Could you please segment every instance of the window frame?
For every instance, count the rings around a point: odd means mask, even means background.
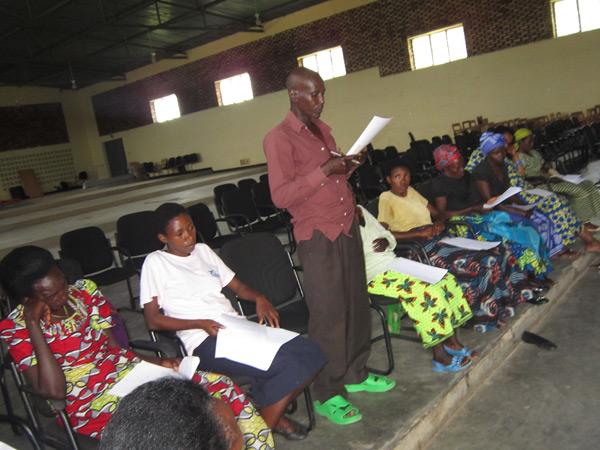
[[[408,44],[409,56],[411,66],[411,70],[418,70],[441,65],[468,58],[469,56],[468,49],[466,43],[466,37],[464,31],[464,23],[460,23],[437,29],[429,32],[409,37],[407,40]],[[415,60],[415,56],[413,48],[413,40],[427,36],[429,36],[429,41],[432,58],[433,58],[433,49],[431,45],[431,36],[440,33],[446,33],[445,37],[446,45],[448,49],[449,62],[435,64],[434,62],[429,66],[416,68]],[[455,59],[451,59],[450,51],[448,45],[447,31],[456,28],[463,28],[463,37],[465,37],[465,46],[466,56],[463,58]]]
[[[553,31],[554,37],[557,38],[585,32],[600,29],[600,27],[588,30],[583,30],[582,28],[581,13],[580,0],[575,0],[577,11],[578,31],[571,33],[558,35],[556,12],[555,5],[566,0],[550,0],[551,18],[552,16]]]
[[[343,68],[344,74],[334,75],[330,77],[326,77],[319,71],[318,66],[318,60],[317,63],[317,71],[323,80],[327,80],[344,76],[347,74],[346,66],[342,44],[336,46],[318,51],[308,54],[297,57],[298,67],[304,67],[303,60],[314,56],[317,57],[317,55],[326,53],[327,52],[329,53],[332,69],[332,74],[334,73],[333,62],[333,58],[331,58],[332,52],[337,49],[340,49],[342,53]],[[309,66],[308,69],[313,70]]]
[[[177,94],[173,93],[168,95],[153,99],[149,101],[153,123],[162,123],[182,117],[181,116],[181,111],[178,99]],[[163,101],[167,98],[173,96],[177,105],[178,115],[165,120],[159,121],[157,117],[156,108],[156,102]]]
[[[219,107],[228,106],[245,102],[253,99],[254,95],[252,87],[252,81],[249,72],[244,72],[239,74],[228,77],[214,82],[216,95],[217,97]],[[239,77],[243,77],[247,76],[250,89],[250,93],[251,97],[225,104],[223,102],[223,96],[221,88],[221,84],[225,81],[229,81]]]

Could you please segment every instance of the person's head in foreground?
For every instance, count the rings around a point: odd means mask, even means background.
[[[460,179],[464,176],[464,162],[462,156],[456,146],[452,145],[441,145],[434,150],[434,157],[436,168],[442,172],[445,175],[451,178]]]
[[[483,153],[493,165],[500,166],[504,163],[507,151],[506,146],[506,139],[503,134],[486,131],[480,136],[480,145]]]
[[[243,437],[231,409],[222,401],[212,397],[200,386],[190,381],[171,378],[164,378],[141,385],[120,401],[101,437],[100,449],[110,450],[161,449],[196,450],[241,450],[244,444]]]

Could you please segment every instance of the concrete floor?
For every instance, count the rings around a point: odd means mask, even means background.
[[[441,374],[431,371],[431,353],[415,342],[393,340],[396,367],[391,376],[399,382],[395,390],[382,394],[350,394],[349,398],[363,413],[364,419],[359,423],[343,427],[335,425],[317,416],[317,427],[304,442],[289,442],[276,435],[276,443],[280,449],[403,449],[423,448],[429,444],[433,448],[472,448],[476,447],[509,448],[597,448],[593,439],[599,434],[592,423],[600,412],[594,373],[598,366],[593,354],[598,346],[592,338],[597,334],[594,318],[599,314],[594,288],[600,276],[595,270],[586,270],[598,257],[586,255],[576,261],[556,261],[552,277],[557,283],[549,293],[550,303],[542,306],[523,305],[515,318],[509,319],[507,327],[483,334],[462,330],[459,336],[464,343],[480,352],[480,358],[465,371],[455,374]],[[104,199],[113,214],[153,208],[162,201],[177,201],[172,198],[185,198],[191,202],[200,201],[197,193],[188,193],[182,180],[176,191],[159,197],[171,200],[158,200],[159,194],[136,201],[128,200],[126,212]],[[557,351],[547,352],[521,342],[520,337],[524,329],[538,332],[560,345]],[[140,313],[122,312],[123,317],[132,339],[148,338]],[[127,306],[129,302],[124,282],[101,290],[118,307]],[[25,438],[14,436],[8,426],[0,424],[0,440],[20,449],[30,448]],[[26,229],[2,232],[2,238],[12,246],[22,245],[27,242],[10,236],[27,236]],[[381,367],[385,357],[383,345],[380,341],[373,348],[370,365]],[[68,218],[52,221],[54,235],[43,239],[56,239],[64,226],[72,224]],[[307,418],[301,401],[296,417],[301,422]],[[108,222],[106,210],[98,211],[96,220]],[[75,220],[94,222],[94,218],[85,213]],[[372,313],[373,332],[379,332],[380,326]],[[213,188],[207,184],[202,188],[207,199]],[[410,334],[410,325],[406,323],[404,333]],[[243,178],[248,174],[234,174],[229,176]],[[574,322],[585,314],[587,320]],[[0,256],[7,252],[0,249]],[[0,217],[0,229],[4,220]],[[38,237],[30,231],[29,236]]]

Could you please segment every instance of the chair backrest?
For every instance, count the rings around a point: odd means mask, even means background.
[[[259,177],[259,181],[262,182],[264,182],[268,184],[269,180],[268,174],[261,174]]]
[[[435,200],[433,197],[432,184],[432,180],[426,180],[414,186],[415,190],[425,198],[430,204],[435,205]]]
[[[397,157],[398,157],[398,151],[395,146],[389,146],[384,149],[384,150],[386,157],[386,159],[391,159]]]
[[[214,197],[214,201],[217,211],[219,215],[223,215],[222,204],[221,198],[223,193],[234,189],[238,189],[236,185],[232,183],[228,183],[215,186],[213,190]]]
[[[237,186],[239,190],[250,193],[253,185],[257,184],[256,180],[252,178],[245,178],[247,179],[242,179],[238,181]]]
[[[265,217],[269,216],[273,214],[277,211],[276,207],[273,202],[271,197],[270,188],[267,182],[262,181],[251,186],[251,192],[252,196],[255,205],[261,217]]]
[[[80,265],[85,275],[101,271],[110,267],[114,264],[114,258],[110,244],[103,231],[98,227],[93,226],[82,228],[65,233],[60,238],[60,253],[61,257],[71,258],[77,261]]]
[[[279,239],[271,233],[253,233],[228,242],[222,246],[219,255],[222,260],[236,273],[236,277],[257,291],[265,295],[274,306],[280,305],[295,298],[301,289],[289,256]]]
[[[117,221],[115,238],[117,246],[123,249],[132,257],[139,257],[144,256],[154,251],[162,249],[165,245],[158,239],[156,226],[155,213],[151,211],[142,211],[121,216]]]
[[[77,261],[71,258],[61,258],[56,261],[58,267],[63,273],[67,279],[68,284],[74,284],[77,280],[82,279],[85,275],[81,266]]]
[[[218,231],[214,216],[206,204],[202,203],[198,203],[187,208],[197,230],[201,237],[205,242],[215,237]]]
[[[223,193],[221,197],[223,212],[225,216],[238,215],[242,215],[246,217],[251,224],[258,219],[258,211],[257,211],[252,198],[249,193],[243,192],[236,188],[236,189],[229,190]],[[234,217],[230,220],[240,226],[244,226],[247,222],[239,217]]]

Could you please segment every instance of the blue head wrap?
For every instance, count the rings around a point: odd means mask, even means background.
[[[482,152],[486,155],[495,148],[503,146],[506,144],[506,140],[503,134],[495,133],[487,131],[481,135],[480,140],[480,145]]]

